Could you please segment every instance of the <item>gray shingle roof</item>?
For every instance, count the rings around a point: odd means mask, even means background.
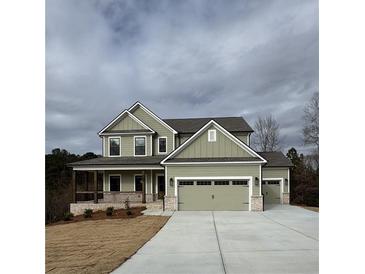
[[[261,161],[261,159],[257,157],[216,157],[214,158],[177,158],[169,159],[165,162],[167,163],[174,162],[174,163],[185,162],[226,162],[245,161]]]
[[[204,118],[193,118],[171,119],[164,119],[163,121],[180,133],[195,133],[207,123],[211,120],[214,120],[228,131],[231,132],[253,132],[253,130],[248,124],[242,117],[208,117]]]
[[[150,133],[154,132],[148,129],[135,129],[133,130],[107,130],[104,132],[111,133],[136,133],[134,132],[143,133]]]
[[[165,156],[149,156],[143,157],[145,156],[141,157],[101,157],[95,158],[88,160],[81,161],[70,163],[67,165],[73,167],[78,166],[99,165],[159,165],[159,164]]]
[[[293,165],[289,159],[281,152],[258,152],[258,154],[267,160],[267,163],[263,166],[266,167],[289,167],[293,166]]]

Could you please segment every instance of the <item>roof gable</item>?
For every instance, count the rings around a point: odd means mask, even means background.
[[[155,120],[163,126],[175,134],[177,133],[177,131],[165,122],[150,110],[141,103],[140,102],[136,102],[135,104],[131,106],[128,110],[129,112],[133,112],[135,109],[139,107],[140,108],[153,118]]]
[[[160,164],[165,164],[167,160],[174,158],[180,155],[181,158],[185,158],[183,151],[191,145],[201,136],[209,130],[209,128],[213,127],[223,135],[220,136],[224,136],[223,142],[227,142],[227,138],[236,145],[239,149],[244,151],[244,153],[235,152],[238,153],[233,157],[251,157],[258,158],[260,163],[266,163],[266,160],[244,143],[225,129],[215,121],[211,120],[206,124],[198,131],[186,141],[177,149],[165,158]],[[224,157],[229,157],[232,155],[227,155]],[[213,158],[215,153],[213,152]]]
[[[125,110],[122,112],[105,127],[97,134],[101,135],[105,134],[109,132],[117,132],[121,133],[126,132],[132,132],[134,131],[138,132],[142,131],[154,133],[154,131],[144,123],[127,110]]]

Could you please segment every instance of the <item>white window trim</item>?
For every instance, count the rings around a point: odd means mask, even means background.
[[[208,142],[216,142],[217,138],[217,133],[215,129],[210,129],[212,130],[208,130]],[[214,138],[211,139],[210,136],[211,138],[211,133],[213,133]]]
[[[263,178],[262,181],[280,181],[280,203],[283,204],[283,200],[284,184],[284,178]]]
[[[146,156],[147,156],[147,149],[148,151],[147,144],[147,136],[134,136],[133,141],[133,152],[135,157]],[[144,155],[136,155],[135,151],[136,147],[135,144],[136,138],[144,138],[145,142],[145,148]]]
[[[112,176],[119,177],[120,185],[120,191],[118,192],[122,192],[122,179],[121,174],[109,174],[108,177],[108,183],[109,181],[108,185],[108,189],[107,191],[111,192],[110,189],[111,184],[110,183],[110,177]],[[114,191],[112,192],[116,192],[118,191]]]
[[[114,136],[112,137],[108,137],[108,143],[107,141],[108,146],[107,151],[108,149],[108,157],[121,157],[122,153],[122,148],[121,150],[122,145],[121,138],[120,136]],[[119,155],[110,155],[110,139],[119,139]]]
[[[160,136],[162,137],[158,137],[157,145],[158,147],[158,154],[163,155],[167,154],[167,146],[168,138],[165,136]],[[164,139],[166,140],[165,145],[166,143],[166,150],[165,152],[161,152],[160,149],[159,143],[160,139]]]
[[[133,186],[134,192],[136,192],[136,176],[142,176],[142,181],[143,179],[143,174],[134,174],[134,175],[133,179],[134,177]]]
[[[252,187],[253,177],[251,176],[220,176],[206,177],[202,177],[196,176],[198,177],[175,177],[174,180],[174,189],[176,200],[176,210],[178,210],[178,199],[179,201],[178,192],[178,188],[177,184],[178,180],[213,180],[211,181],[218,180],[248,180],[249,192],[249,211],[251,211],[251,198],[253,191],[253,185]],[[164,191],[167,193],[167,190]]]

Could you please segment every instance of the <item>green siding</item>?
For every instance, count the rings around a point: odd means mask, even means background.
[[[240,147],[230,139],[224,135],[221,131],[213,126],[212,126],[207,129],[198,137],[178,154],[175,158],[194,158],[217,157],[253,157],[248,152]],[[208,142],[208,129],[216,129],[216,142]]]
[[[262,178],[283,178],[284,186],[284,192],[288,192],[288,186],[285,186],[285,179],[288,179],[288,169],[290,168],[272,167],[266,167],[262,168]]]
[[[175,187],[171,187],[169,183],[170,178],[181,177],[200,177],[223,176],[252,176],[253,180],[253,195],[260,195],[260,187],[255,185],[255,177],[260,177],[260,166],[258,165],[202,165],[195,165],[187,166],[183,166],[169,166],[165,167],[167,170],[167,177],[166,179],[168,183],[166,195],[170,197],[175,196]]]
[[[107,131],[122,130],[131,130],[140,129],[144,129],[144,127],[143,127],[138,123],[130,117],[127,115],[115,125],[110,129]]]
[[[134,175],[142,174],[142,172],[137,170],[135,171],[130,171],[119,170],[115,171],[105,171],[105,185],[104,190],[107,191],[109,190],[109,176],[110,174],[117,175],[121,175],[122,185],[121,191],[126,191],[126,192],[130,191],[134,191]],[[146,194],[151,194],[151,176],[150,171],[146,171]],[[154,176],[152,176],[153,181],[154,180]]]
[[[247,145],[249,144],[249,134],[247,133],[234,133],[236,134],[232,134],[234,135],[243,142]]]
[[[157,133],[154,135],[153,146],[153,155],[158,155],[158,137],[167,137],[167,153],[170,153],[173,149],[173,142],[174,134],[168,129],[158,121],[142,109],[138,107],[131,113],[134,115],[143,122],[155,131]]]

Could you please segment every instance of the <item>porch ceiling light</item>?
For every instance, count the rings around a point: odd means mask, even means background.
[[[170,187],[173,187],[174,186],[174,182],[173,178],[170,178],[170,182],[169,180],[170,184]]]
[[[255,177],[255,185],[258,186],[259,184],[259,178],[257,177]]]

